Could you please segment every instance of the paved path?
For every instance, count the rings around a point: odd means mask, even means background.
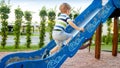
[[[31,41],[33,45],[37,45],[39,42],[39,35],[37,36],[31,36]],[[7,39],[7,45],[14,45],[14,36],[10,35],[9,35]],[[26,36],[20,36],[20,43],[21,45],[26,43]],[[45,44],[49,43],[50,39],[49,41],[49,35],[50,34],[46,33],[45,40]],[[2,38],[0,34],[0,43],[2,40]]]

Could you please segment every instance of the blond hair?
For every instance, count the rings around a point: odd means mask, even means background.
[[[62,13],[66,13],[68,9],[69,11],[71,8],[71,6],[69,4],[65,3],[64,3],[60,5],[59,9],[61,12]]]

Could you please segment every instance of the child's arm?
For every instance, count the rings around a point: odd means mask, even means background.
[[[80,28],[75,25],[72,21],[67,22],[75,29],[77,30],[84,31],[84,28]]]

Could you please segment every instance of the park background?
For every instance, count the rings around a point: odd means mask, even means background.
[[[34,45],[36,50],[42,47],[48,43],[52,39],[51,36],[51,27],[52,29],[55,22],[55,18],[58,16],[59,12],[59,5],[64,2],[66,2],[70,4],[72,8],[71,14],[71,18],[73,19],[82,12],[91,4],[93,0],[75,0],[77,1],[71,0],[37,0],[1,0],[1,6],[3,6],[6,4],[7,6],[10,10],[10,11],[11,12],[7,13],[8,17],[7,21],[8,25],[6,25],[8,29],[6,31],[7,34],[6,41],[4,41],[5,44],[1,43],[3,42],[2,37],[3,39],[2,30],[0,30],[0,51],[8,51],[13,48],[14,49],[19,49],[23,47],[34,49]],[[111,50],[112,43],[113,25],[113,19],[109,19],[103,24],[102,37],[102,41],[103,49],[107,50],[105,49]],[[15,17],[17,14],[15,12],[16,8],[17,9],[19,13],[19,11],[23,13],[23,16],[21,17],[22,21],[16,23],[20,23],[22,25],[16,24],[15,24],[18,19]],[[17,30],[19,34],[16,33],[14,29],[15,29],[16,25],[18,28],[20,25],[20,29],[18,31],[16,28],[16,32]],[[118,50],[120,50],[120,35],[119,38],[119,45]],[[93,35],[93,38],[92,43],[94,47],[94,41],[95,39]],[[103,0],[103,6],[107,1],[108,0]],[[0,23],[0,29],[2,29],[2,23]],[[28,18],[27,20],[27,16],[24,16],[28,14]],[[2,22],[2,19],[0,19],[0,22]],[[120,21],[119,19],[119,23],[120,25]],[[119,27],[119,31],[120,33],[120,29]],[[14,38],[18,38],[17,40]],[[52,24],[52,25],[49,24],[53,23]],[[43,14],[40,14],[41,13]],[[44,24],[41,24],[42,23]]]

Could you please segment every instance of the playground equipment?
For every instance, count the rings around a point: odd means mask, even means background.
[[[109,16],[113,13],[115,9],[120,9],[120,0],[108,0],[108,1],[103,7],[102,5],[102,1],[100,0],[94,0],[88,8],[82,12],[79,16],[75,18],[74,23],[80,27],[84,27],[85,29],[85,31],[84,32],[80,32],[75,30],[70,26],[69,25],[66,29],[66,31],[73,34],[74,36],[70,42],[69,41],[68,45],[63,47],[60,51],[44,59],[41,59],[41,57],[43,53],[46,49],[50,50],[56,45],[54,41],[53,39],[50,43],[40,50],[28,53],[20,53],[10,54],[4,57],[0,60],[0,68],[59,68],[64,62],[68,57],[73,57],[85,41],[91,38],[91,37],[94,33],[97,28],[98,28],[100,24],[106,21]]]

